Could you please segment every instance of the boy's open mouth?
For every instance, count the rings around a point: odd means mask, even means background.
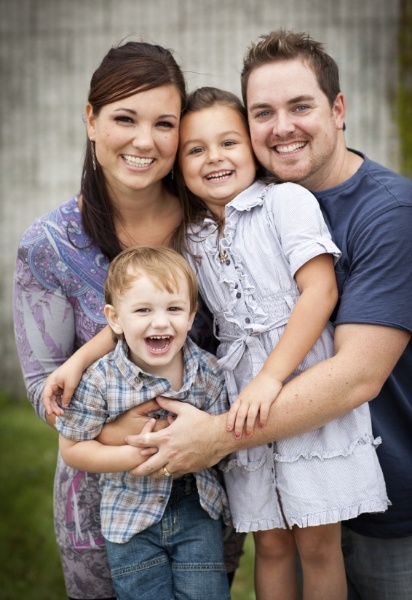
[[[144,339],[149,351],[153,353],[161,353],[167,350],[171,344],[172,338],[171,336],[151,336]]]

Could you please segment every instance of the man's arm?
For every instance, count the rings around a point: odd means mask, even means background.
[[[156,473],[166,464],[169,472],[178,474],[192,472],[212,466],[231,452],[276,440],[294,436],[317,428],[376,397],[407,345],[411,336],[407,331],[383,326],[346,324],[337,326],[335,333],[335,356],[319,363],[293,379],[284,386],[271,408],[267,424],[264,429],[255,428],[253,436],[235,439],[232,433],[226,432],[226,415],[211,416],[186,404],[170,401],[159,400],[159,404],[179,416],[171,426],[160,432],[127,437],[127,443],[142,447],[158,447],[160,451],[132,472],[137,475]]]

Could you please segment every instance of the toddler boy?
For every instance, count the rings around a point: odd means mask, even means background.
[[[196,276],[187,262],[176,252],[168,248],[140,246],[124,251],[113,260],[108,271],[105,287],[105,316],[118,341],[115,350],[94,363],[84,374],[64,415],[56,419],[56,427],[60,433],[60,450],[66,463],[80,470],[102,473],[100,481],[102,493],[101,510],[102,532],[105,538],[111,572],[118,600],[164,600],[179,597],[195,600],[224,600],[230,598],[223,556],[222,519],[229,520],[226,496],[215,469],[208,469],[174,479],[165,466],[163,478],[136,477],[127,472],[144,460],[139,449],[129,446],[105,446],[96,440],[103,426],[130,408],[158,396],[164,396],[188,402],[212,414],[225,413],[228,409],[224,377],[214,356],[196,346],[187,336],[196,312],[198,290]]]

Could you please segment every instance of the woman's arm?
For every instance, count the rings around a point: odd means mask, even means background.
[[[297,368],[314,345],[322,333],[337,302],[338,294],[334,270],[333,256],[326,254],[322,254],[310,260],[297,271],[295,278],[301,294],[292,311],[290,317],[280,340],[267,359],[258,375],[244,388],[232,405],[228,415],[227,428],[229,432],[234,429],[236,438],[241,436],[243,428],[246,422],[246,435],[251,435],[258,415],[260,428],[266,425],[270,407],[276,398],[284,382]]]
[[[15,340],[29,400],[38,415],[44,422],[48,422],[41,398],[45,381],[48,375],[69,358],[73,351],[75,340],[75,321],[73,307],[66,296],[62,293],[57,281],[54,282],[52,273],[49,277],[49,288],[45,286],[35,275],[32,271],[27,246],[20,246],[18,252],[14,277],[13,301]],[[54,425],[54,416],[49,424]]]

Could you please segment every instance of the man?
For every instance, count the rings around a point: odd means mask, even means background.
[[[177,407],[169,401],[163,405],[179,415],[175,423],[161,433],[139,436],[129,441],[159,447],[159,452],[138,469],[139,473],[153,473],[165,465],[172,472],[194,471],[214,463],[229,452],[313,429],[365,402],[376,398],[370,405],[375,436],[384,440],[378,451],[392,505],[386,513],[363,515],[348,522],[345,531],[346,556],[348,577],[354,588],[352,597],[364,600],[406,600],[412,597],[412,310],[412,281],[410,263],[412,252],[412,183],[346,147],[344,135],[345,123],[345,100],[340,90],[337,64],[323,50],[322,46],[306,35],[278,30],[260,38],[246,53],[242,75],[242,90],[247,109],[253,148],[260,163],[281,180],[299,183],[314,193],[342,256],[336,267],[340,298],[334,317],[336,354],[286,384],[272,407],[268,424],[263,430],[256,430],[251,438],[236,439],[226,431],[225,416],[213,417],[197,414],[189,407]]]

